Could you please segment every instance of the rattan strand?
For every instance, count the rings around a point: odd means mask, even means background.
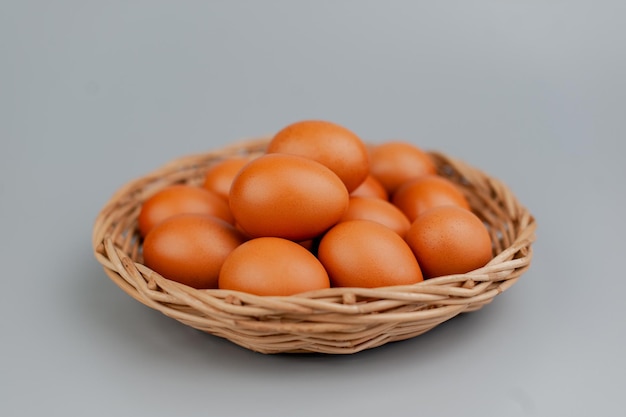
[[[439,152],[430,152],[441,174],[458,184],[468,198],[473,211],[487,224],[494,244],[494,258],[484,267],[469,273],[435,278],[413,285],[371,289],[361,288],[334,288],[287,297],[265,297],[225,290],[197,290],[166,279],[142,265],[141,244],[137,229],[137,218],[142,202],[161,188],[174,183],[199,184],[208,168],[217,161],[237,155],[262,154],[269,139],[260,138],[243,141],[216,151],[176,159],[150,174],[129,183],[112,196],[95,221],[92,239],[94,254],[108,276],[124,291],[139,302],[189,326],[229,340],[236,344],[261,353],[314,352],[333,354],[349,354],[417,336],[462,313],[478,310],[513,285],[530,266],[536,225],[534,218],[503,183],[468,164]]]

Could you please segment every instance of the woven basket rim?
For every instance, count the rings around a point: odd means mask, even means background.
[[[213,162],[239,154],[261,154],[270,137],[264,136],[238,141],[215,150],[175,158],[145,175],[128,182],[115,192],[97,215],[92,233],[92,247],[94,255],[112,280],[129,295],[146,305],[191,326],[229,339],[245,347],[262,352],[291,352],[289,345],[277,344],[275,349],[256,346],[258,336],[250,336],[252,343],[244,331],[243,340],[229,334],[230,330],[248,326],[251,332],[273,335],[300,324],[300,330],[315,327],[315,323],[301,323],[309,319],[317,320],[326,314],[335,327],[328,324],[328,329],[341,328],[338,315],[375,322],[385,317],[405,323],[411,316],[426,323],[439,313],[443,318],[478,309],[515,283],[530,265],[536,227],[535,219],[502,182],[478,169],[440,151],[427,150],[442,171],[452,167],[454,180],[474,186],[478,182],[487,190],[481,200],[487,209],[508,214],[507,218],[498,234],[505,235],[513,234],[513,238],[506,247],[501,247],[491,261],[483,267],[467,273],[431,278],[415,284],[372,288],[348,287],[335,287],[287,296],[264,296],[223,289],[195,289],[167,279],[137,261],[137,251],[141,244],[135,226],[138,202],[169,183],[188,182],[192,177],[198,178]],[[323,341],[311,348],[305,347],[303,351],[333,351],[332,341]],[[357,348],[349,346],[348,351],[386,343],[382,335],[378,335],[379,342],[368,341]],[[258,318],[278,316],[274,322],[259,322]],[[418,310],[410,311],[409,306],[422,305]],[[218,321],[222,319],[234,321],[232,325]],[[388,312],[388,308],[400,310]]]

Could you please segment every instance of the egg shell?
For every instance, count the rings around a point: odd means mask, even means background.
[[[405,241],[396,233],[387,227],[375,222],[367,220],[352,220],[337,224],[325,234],[320,243],[318,251],[318,258],[327,271],[331,280],[331,285],[338,287],[360,287],[371,288],[398,285],[407,285],[421,282],[423,278],[419,264]]]
[[[403,238],[410,227],[411,223],[401,210],[389,202],[378,198],[354,197],[350,197],[348,208],[340,220],[340,221],[359,220],[370,220],[381,224],[389,228],[394,231]]]
[[[215,194],[203,188],[190,185],[177,184],[163,188],[143,202],[138,218],[138,225],[141,235],[145,237],[152,228],[167,218],[180,214],[191,213],[210,215],[220,218],[230,223],[235,222],[229,207],[224,200]]]
[[[355,189],[349,194],[353,197],[369,197],[378,198],[384,200],[390,199],[386,190],[380,182],[374,177],[370,174],[368,174],[364,181]]]
[[[469,210],[470,206],[464,195],[454,183],[446,178],[438,175],[425,175],[420,177],[406,182],[399,187],[394,194],[391,200],[393,204],[401,210],[407,217],[412,222],[422,213],[431,208],[446,205],[455,205]]]
[[[230,224],[216,217],[198,214],[181,214],[167,219],[157,225],[148,233],[143,243],[143,255],[145,265],[168,279],[179,282],[198,289],[217,288],[219,272],[227,255],[246,240],[244,236]]]
[[[315,161],[301,156],[275,153],[262,156],[248,163],[239,173],[233,182],[229,196],[229,202],[232,213],[240,227],[249,235],[253,237],[273,236],[298,241],[308,240],[322,233],[339,221],[348,206],[349,195],[342,181],[330,169]]]
[[[481,220],[472,212],[457,206],[440,206],[428,210],[421,214],[412,224],[405,237],[408,244],[414,253],[426,278],[455,274],[463,274],[484,266],[492,257],[492,244],[488,230]]]
[[[315,256],[299,244],[289,240],[273,237],[262,237],[247,241],[231,252],[224,262],[219,275],[219,288],[240,291],[252,294],[267,296],[286,296],[331,287],[327,272]]]
[[[344,183],[349,192],[358,187],[365,179],[369,172],[369,159],[367,147],[355,133],[338,124],[322,120],[303,120],[289,125],[280,130],[271,140],[267,148],[267,153],[284,153],[302,156],[312,159],[324,165],[336,173]]]
[[[423,175],[437,173],[436,165],[427,153],[417,146],[408,142],[400,141],[388,141],[377,145],[370,148],[370,172],[385,188],[389,195],[392,195],[399,186],[405,182]]]
[[[209,167],[204,176],[203,187],[221,197],[226,201],[228,201],[228,196],[232,182],[241,168],[251,160],[251,158],[246,156],[239,157],[233,157],[222,160]]]

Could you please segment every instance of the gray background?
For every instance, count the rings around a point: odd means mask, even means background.
[[[0,262],[2,274],[0,368],[0,416],[52,415],[131,416],[317,416],[321,415],[548,416],[624,416],[625,361],[624,205],[626,108],[625,3],[601,1],[462,1],[428,2],[318,1],[304,2],[272,1],[109,1],[0,1]],[[210,150],[240,139],[274,132],[286,124],[304,118],[323,118],[343,124],[368,140],[403,139],[459,157],[505,181],[537,218],[539,227],[532,268],[516,285],[479,312],[457,318],[418,338],[350,356],[264,356],[188,328],[132,300],[109,280],[91,254],[90,233],[98,211],[118,187],[176,157]]]

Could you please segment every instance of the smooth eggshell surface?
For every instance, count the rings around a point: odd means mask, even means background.
[[[370,288],[397,285],[405,285],[417,283],[423,280],[421,269],[411,250],[404,240],[396,233],[390,229],[378,223],[366,220],[353,220],[338,224],[326,233],[320,243],[318,251],[318,258],[327,270],[333,286],[344,287],[363,287]]]
[[[246,242],[234,250],[226,259],[222,267],[219,277],[219,288],[240,291],[258,295],[277,296],[286,296],[319,289],[330,288],[330,283],[327,273],[322,265],[314,255],[298,243],[285,239],[273,237],[261,237]]]
[[[326,166],[338,175],[349,191],[354,190],[364,181],[369,172],[369,159],[367,147],[355,133],[344,127],[331,122],[319,120],[305,120],[288,125],[280,130],[271,140],[267,148],[267,153],[284,153],[302,156],[312,159]]]
[[[211,216],[195,214],[182,214],[167,219],[156,226],[148,233],[143,244],[144,264],[164,277],[199,289],[216,288],[220,269],[228,254],[245,241],[245,237],[233,226],[222,220]]]
[[[253,237],[273,236],[298,241],[310,239],[320,234],[337,223],[348,207],[349,195],[342,181],[330,169],[319,163],[304,157],[277,153],[262,156],[252,161],[243,168],[233,182],[229,196],[230,207],[238,225],[249,235]]]

